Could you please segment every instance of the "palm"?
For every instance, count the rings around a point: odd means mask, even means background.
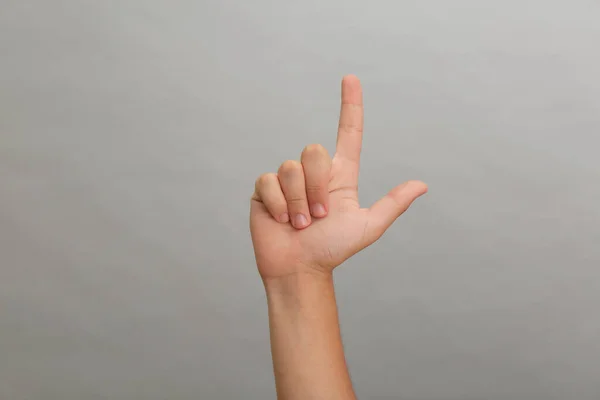
[[[343,161],[334,158],[332,168],[332,177],[329,185],[330,203],[330,211],[327,218],[314,220],[308,228],[301,230],[297,230],[288,224],[284,225],[274,220],[265,207],[258,203],[253,207],[251,217],[251,228],[258,265],[262,267],[261,274],[265,276],[277,276],[296,272],[299,267],[316,265],[331,269],[358,251],[363,240],[368,222],[367,209],[360,209],[358,201],[358,193],[355,187],[343,187]]]
[[[397,187],[370,208],[360,208],[358,200],[358,177],[363,125],[362,92],[358,80],[352,76],[344,79],[342,87],[342,103],[336,153],[329,168],[320,174],[324,180],[323,188],[324,196],[328,198],[328,212],[325,218],[313,218],[311,224],[304,229],[298,229],[291,224],[278,221],[268,201],[255,193],[251,204],[250,226],[257,264],[263,278],[277,277],[310,270],[330,271],[351,256],[379,238],[393,221],[411,204],[414,199],[426,191],[426,186],[420,182],[408,182]],[[293,206],[298,198],[287,198],[289,208]],[[310,168],[307,169],[307,191],[313,186],[308,184]]]

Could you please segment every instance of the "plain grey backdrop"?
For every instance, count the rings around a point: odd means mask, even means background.
[[[297,158],[305,144],[319,142],[334,151],[341,77],[349,72],[359,75],[364,85],[366,117],[360,197],[366,206],[406,179],[423,179],[431,190],[376,244],[337,269],[336,280],[344,342],[356,391],[362,399],[453,400],[600,399],[600,138],[600,4],[596,1],[369,0],[249,1],[206,0],[186,1],[50,1],[2,0],[0,4],[0,394],[2,400],[161,399],[274,399],[264,291],[255,269],[247,221],[249,201],[256,175],[275,170],[284,159]]]

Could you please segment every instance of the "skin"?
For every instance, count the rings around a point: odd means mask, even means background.
[[[272,353],[278,398],[286,400],[303,399],[355,399],[345,361],[340,335],[332,274],[333,270],[351,256],[378,240],[392,223],[420,196],[427,192],[427,186],[419,181],[408,181],[396,187],[369,208],[361,208],[358,201],[358,180],[363,130],[363,105],[361,84],[356,76],[345,76],[342,82],[341,109],[335,156],[331,158],[324,147],[317,144],[309,145],[301,152],[300,161],[290,160],[283,162],[276,173],[263,174],[257,180],[251,201],[250,226],[258,270],[264,282],[268,301]]]

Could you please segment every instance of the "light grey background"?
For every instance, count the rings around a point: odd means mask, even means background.
[[[343,74],[354,73],[362,78],[367,106],[360,199],[367,205],[405,179],[423,179],[431,189],[382,240],[337,270],[336,278],[344,340],[353,379],[360,398],[425,400],[600,399],[600,156],[600,4],[596,1],[367,0],[253,1],[46,1],[2,0],[0,12],[0,398],[8,400],[153,399],[274,399],[264,293],[254,266],[247,225],[248,202],[256,175],[275,170],[283,159],[297,158],[304,145],[319,141],[333,151],[339,104],[339,83]]]

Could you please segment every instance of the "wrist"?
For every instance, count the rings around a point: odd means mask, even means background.
[[[296,296],[305,292],[310,292],[316,287],[333,286],[333,277],[332,272],[315,270],[313,271],[305,271],[274,277],[263,277],[263,282],[267,295],[292,295]]]

